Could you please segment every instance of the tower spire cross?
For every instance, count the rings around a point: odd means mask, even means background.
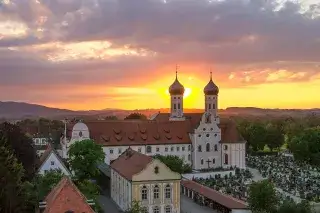
[[[176,65],[176,80],[178,77],[178,65]]]
[[[210,80],[212,80],[212,69],[210,67]]]

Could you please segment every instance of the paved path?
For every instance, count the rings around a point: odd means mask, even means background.
[[[205,206],[201,206],[197,204],[191,199],[186,196],[181,194],[181,213],[216,213],[218,212]]]
[[[111,198],[106,196],[100,195],[98,199],[98,201],[100,205],[101,206],[105,213],[121,213],[121,212],[118,208],[116,204],[113,202]]]
[[[255,181],[258,181],[266,179],[265,177],[264,179],[257,169],[255,169],[247,167],[252,174],[253,174],[253,178],[251,178]],[[276,187],[276,190],[285,195],[290,197],[296,202],[301,202],[301,198],[300,198],[296,196],[291,194],[284,191],[280,188]]]

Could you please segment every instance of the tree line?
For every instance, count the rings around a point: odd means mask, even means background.
[[[285,148],[292,152],[295,158],[300,161],[314,165],[320,165],[320,117],[313,115],[312,115],[301,118],[257,118],[252,119],[240,117],[236,118],[237,126],[241,134],[247,142],[247,152],[250,153],[272,151],[278,152],[283,148]]]

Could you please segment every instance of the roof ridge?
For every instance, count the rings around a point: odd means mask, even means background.
[[[196,184],[201,186],[210,190],[216,191],[215,192],[220,194],[221,195],[225,197],[230,198],[235,201],[243,204],[247,205],[247,203],[231,196],[220,192],[220,191],[214,189],[207,186],[201,184],[195,181],[191,180],[185,180],[183,181],[192,182]]]
[[[87,203],[87,199],[80,191],[77,187],[69,177],[64,176],[60,181],[52,190],[47,196],[45,199],[45,201],[47,201],[47,206],[48,204],[48,202],[51,203],[56,200],[58,196],[61,192],[64,187],[68,186],[68,183],[71,187],[73,191],[74,190],[81,198],[88,207],[94,212],[90,205]],[[47,207],[43,213],[44,213],[50,210]],[[49,201],[46,200],[48,199],[51,194],[52,194],[50,201]]]

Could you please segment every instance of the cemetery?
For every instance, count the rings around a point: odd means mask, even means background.
[[[313,167],[309,165],[305,164],[299,164],[291,157],[286,156],[282,155],[276,156],[249,156],[247,160],[247,166],[251,168],[257,169],[262,176],[269,179],[274,183],[276,187],[291,195],[316,203],[320,203],[320,168]]]
[[[234,176],[232,173],[227,174],[223,176],[219,174],[214,175],[207,178],[198,178],[192,179],[196,182],[202,185],[208,186],[209,187],[221,193],[229,195],[240,200],[245,201],[247,200],[247,196],[248,186],[253,182],[252,177],[253,177],[250,171],[246,169],[247,170],[236,168]]]

